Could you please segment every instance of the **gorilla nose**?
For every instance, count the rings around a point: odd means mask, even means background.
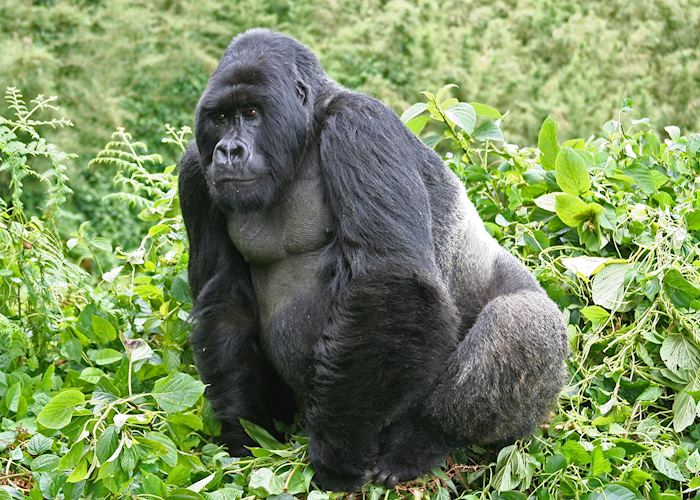
[[[229,164],[243,163],[249,158],[249,149],[243,141],[239,140],[221,140],[216,146],[214,152],[214,162],[219,165],[223,166]]]

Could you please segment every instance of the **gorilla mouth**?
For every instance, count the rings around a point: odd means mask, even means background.
[[[226,178],[217,179],[216,185],[221,185],[227,183],[241,184],[244,185],[251,184],[259,179],[259,177],[245,177],[247,178],[239,177],[224,177]]]

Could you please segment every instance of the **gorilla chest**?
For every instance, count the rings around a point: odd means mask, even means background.
[[[309,365],[315,341],[320,331],[319,325],[314,324],[320,316],[314,312],[322,299],[321,286],[319,277],[320,255],[333,236],[332,218],[331,213],[324,202],[320,176],[298,179],[279,202],[263,211],[228,215],[228,230],[231,240],[250,266],[252,282],[258,305],[261,325],[261,344],[271,362],[289,385],[300,391],[303,383],[301,376]]]

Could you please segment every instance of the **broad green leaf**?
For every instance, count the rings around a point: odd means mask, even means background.
[[[284,484],[280,477],[276,475],[270,468],[261,468],[254,471],[250,476],[248,487],[249,489],[249,493],[259,498],[264,498],[282,493],[284,490]]]
[[[78,464],[75,468],[68,476],[66,481],[70,483],[76,483],[88,477],[87,459],[83,458]]]
[[[203,383],[186,374],[179,372],[171,372],[168,376],[157,381],[154,386],[152,394],[161,408],[168,413],[173,413],[182,411],[187,409],[194,405],[204,392],[205,387]]]
[[[686,220],[689,230],[693,231],[700,230],[700,209],[697,209],[688,213],[686,216]]]
[[[78,464],[83,454],[85,447],[85,442],[81,440],[76,442],[72,445],[70,449],[60,460],[58,466],[59,470],[66,471],[64,470],[73,469]]]
[[[176,466],[178,462],[178,455],[176,446],[170,438],[159,432],[147,432],[146,434],[138,438],[139,442],[144,445],[155,451],[156,453],[164,462],[172,467]]]
[[[657,470],[669,478],[678,481],[685,481],[687,480],[681,472],[677,464],[670,461],[659,452],[652,452],[652,461]]]
[[[40,433],[33,435],[27,443],[27,450],[31,455],[36,456],[41,454],[45,451],[49,450],[53,444],[53,438],[47,437]]]
[[[119,361],[123,358],[123,354],[120,352],[110,348],[98,350],[95,354],[95,363],[101,366],[108,365]]]
[[[403,112],[400,118],[402,122],[407,123],[421,114],[426,111],[427,107],[425,103],[421,102],[422,103],[416,103],[412,105]]]
[[[105,374],[101,369],[94,367],[87,367],[82,370],[79,379],[87,382],[91,384],[97,384]]]
[[[106,319],[93,313],[92,318],[92,332],[99,344],[107,344],[116,339],[117,332],[111,323]]]
[[[485,141],[489,140],[494,141],[503,141],[504,137],[501,129],[495,122],[491,121],[485,121],[478,126],[474,131],[473,138],[478,141]]]
[[[445,116],[466,132],[467,134],[471,135],[474,130],[474,128],[476,121],[476,114],[473,108],[469,103],[461,102],[450,108],[444,111]]]
[[[600,325],[606,322],[610,318],[610,313],[601,307],[593,305],[595,306],[587,306],[581,309],[582,315],[591,322],[594,326]]]
[[[5,406],[12,412],[16,413],[19,408],[22,395],[22,385],[20,382],[16,382],[8,388],[5,394],[4,398]]]
[[[67,389],[56,394],[40,412],[37,417],[37,421],[46,428],[55,429],[61,429],[70,423],[72,417],[76,407],[84,402],[84,395],[79,391],[75,389]]]
[[[469,104],[473,107],[477,115],[486,118],[497,120],[502,118],[502,114],[495,108],[489,105],[477,102],[470,102]]]
[[[105,429],[105,431],[98,437],[95,449],[98,461],[102,464],[106,463],[118,447],[119,443],[119,433],[114,426],[110,426]]]
[[[577,152],[572,149],[567,147],[561,149],[557,155],[555,162],[555,174],[557,183],[561,189],[565,192],[575,196],[581,195],[589,191],[591,187],[591,179],[584,160]]]
[[[695,300],[700,299],[700,289],[686,280],[682,274],[677,269],[671,269],[665,273],[663,280],[663,289],[666,294],[676,306],[687,309],[691,308],[691,303]]]
[[[595,203],[586,203],[577,197],[567,193],[562,193],[557,196],[555,202],[555,210],[558,217],[569,227],[579,227],[582,222],[596,220],[603,212],[603,207]]]
[[[606,458],[602,449],[600,446],[596,446],[591,453],[591,458],[590,477],[597,477],[609,473],[611,470],[611,465],[607,458]]]
[[[690,340],[679,334],[672,334],[664,339],[660,351],[660,355],[665,364],[670,370],[677,371],[680,369],[697,370],[700,365],[700,353]]]
[[[551,170],[555,169],[555,161],[559,152],[558,137],[557,139],[558,129],[558,123],[549,115],[544,121],[540,129],[538,136],[538,148],[541,152],[540,161],[544,169]]]
[[[643,497],[637,493],[631,491],[627,488],[623,486],[614,484],[609,484],[602,488],[596,490],[588,496],[588,500],[643,500]]]
[[[59,457],[55,455],[51,454],[45,454],[36,457],[31,464],[31,470],[34,472],[49,472],[54,471],[57,467],[59,463]]]
[[[608,264],[593,277],[591,288],[593,302],[598,305],[608,310],[614,310],[624,312],[629,310],[634,306],[631,302],[625,299],[625,276],[633,267],[629,264]]]
[[[561,447],[560,451],[567,459],[571,463],[581,466],[590,463],[590,455],[579,442],[572,440],[567,440]]]

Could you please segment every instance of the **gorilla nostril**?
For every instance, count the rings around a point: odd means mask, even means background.
[[[232,159],[243,159],[245,156],[246,151],[245,147],[241,144],[236,144],[231,148],[230,155]]]
[[[246,144],[239,140],[228,141],[226,140],[221,140],[216,146],[213,155],[213,162],[220,165],[225,165],[237,162],[243,162],[247,160],[249,155],[249,152]]]

